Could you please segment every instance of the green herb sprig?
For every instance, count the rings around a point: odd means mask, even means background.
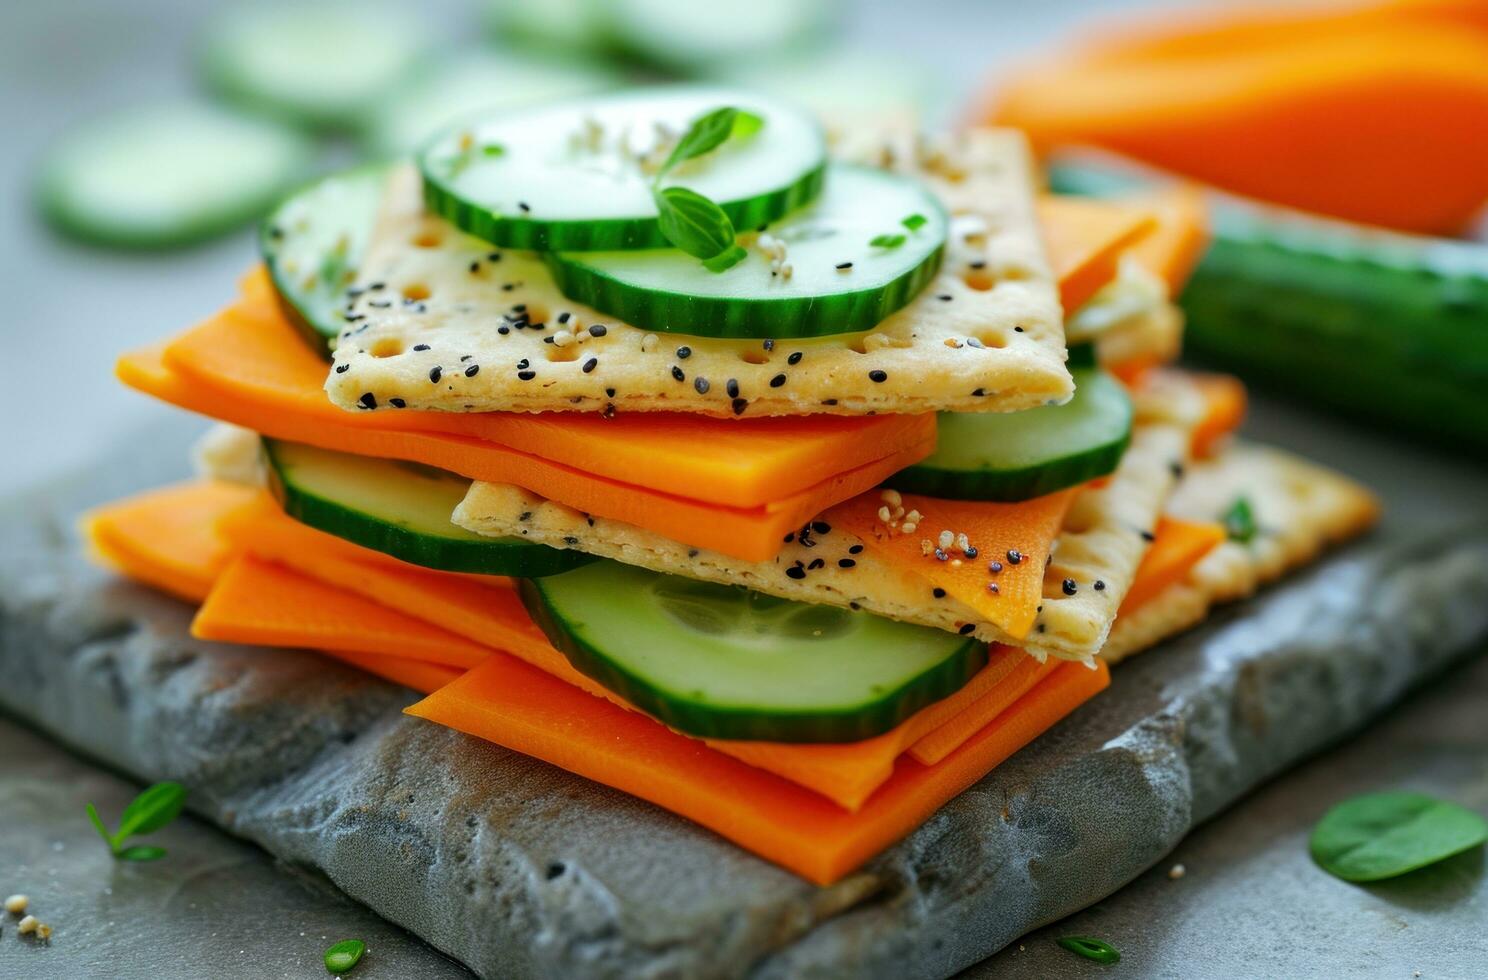
[[[339,975],[348,972],[356,966],[366,951],[366,947],[363,941],[355,939],[338,941],[324,952],[324,965],[328,972]]]
[[[1478,814],[1459,805],[1416,792],[1394,791],[1357,796],[1331,808],[1315,826],[1309,842],[1310,853],[1316,863],[1326,871],[1348,882],[1370,882],[1397,876],[1435,863],[1488,842],[1488,821]]]
[[[1233,541],[1244,544],[1254,539],[1258,532],[1252,505],[1247,497],[1242,496],[1237,498],[1221,518],[1228,538]]]
[[[657,207],[660,229],[664,237],[678,249],[701,260],[709,271],[721,273],[741,261],[748,254],[736,243],[736,232],[731,220],[719,205],[703,195],[682,186],[660,187],[662,179],[678,165],[713,151],[729,139],[746,137],[759,131],[765,123],[761,116],[728,106],[706,112],[694,120],[667,157],[653,181],[652,195]]]
[[[150,786],[134,798],[122,812],[118,829],[110,832],[100,817],[94,803],[86,804],[87,816],[116,859],[135,861],[155,860],[165,856],[167,852],[162,848],[149,845],[125,845],[129,838],[154,833],[174,821],[181,814],[186,794],[185,788],[177,782],[162,782]]]
[[[1082,936],[1069,936],[1056,940],[1059,946],[1082,957],[1106,964],[1117,963],[1121,954],[1109,943],[1098,938]]]

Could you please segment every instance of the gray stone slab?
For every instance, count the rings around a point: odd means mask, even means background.
[[[844,975],[946,976],[985,957],[1021,934],[1106,896],[1166,854],[1190,828],[1275,773],[1354,729],[1488,634],[1488,526],[1422,538],[1404,529],[1344,555],[1117,672],[1112,689],[947,806],[909,839],[834,888],[816,889],[668,813],[530,759],[399,714],[411,694],[306,653],[204,644],[187,637],[188,607],[102,575],[81,561],[67,528],[79,506],[163,479],[181,457],[179,429],[130,441],[138,449],[93,468],[89,478],[11,507],[0,525],[0,705],[111,766],[148,778],[177,777],[192,787],[196,812],[293,865],[321,869],[339,888],[487,976]]]

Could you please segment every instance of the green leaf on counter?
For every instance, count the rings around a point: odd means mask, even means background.
[[[1335,806],[1324,815],[1312,832],[1309,848],[1314,861],[1327,872],[1351,882],[1368,882],[1394,877],[1435,863],[1488,841],[1488,823],[1482,816],[1456,804],[1411,791],[1391,791],[1358,796]]]
[[[1120,953],[1108,942],[1094,937],[1070,936],[1056,940],[1060,946],[1082,957],[1102,963],[1109,964],[1119,961]]]
[[[352,939],[337,942],[326,950],[324,956],[324,964],[329,973],[336,974],[343,974],[354,968],[362,957],[366,949],[364,942],[360,940]]]

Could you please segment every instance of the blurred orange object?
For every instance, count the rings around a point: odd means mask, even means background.
[[[1072,145],[1099,146],[1243,195],[1363,223],[1422,233],[1449,234],[1461,231],[1488,198],[1488,5],[1478,0],[1398,0],[1388,3],[1337,5],[1301,12],[1270,9],[1153,29],[1148,35],[1133,30],[1075,48],[1070,54],[1006,80],[990,114],[997,123],[1024,128],[1041,151]]]

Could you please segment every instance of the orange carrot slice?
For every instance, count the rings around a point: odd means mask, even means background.
[[[1103,286],[1116,277],[1122,253],[1152,230],[1157,222],[1154,214],[1146,208],[1129,204],[1069,196],[1044,195],[1038,202],[1038,211],[1047,253],[1060,287],[1061,303],[1066,315],[1080,308]]]
[[[231,483],[211,481],[193,481],[157,489],[95,509],[82,518],[83,533],[97,556],[121,573],[189,601],[199,601],[206,597],[216,577],[232,556],[229,544],[213,531],[213,524],[220,515],[254,498],[256,490]]]
[[[1192,378],[1204,397],[1205,413],[1192,435],[1192,451],[1196,457],[1212,457],[1226,436],[1238,429],[1244,420],[1247,408],[1247,392],[1239,378],[1221,374],[1193,374]]]
[[[459,677],[463,670],[447,666],[399,657],[343,651],[322,650],[321,653],[424,694],[432,693]]]
[[[1222,525],[1214,523],[1200,523],[1164,516],[1159,520],[1153,539],[1134,576],[1132,584],[1123,600],[1119,613],[1127,613],[1154,599],[1170,585],[1180,580],[1206,555],[1225,540],[1226,532]]]
[[[202,639],[266,646],[335,650],[396,656],[454,667],[471,667],[485,659],[491,650],[468,640],[283,567],[242,555],[225,568],[192,623],[192,635]]]
[[[929,767],[901,758],[891,779],[855,813],[848,813],[817,794],[717,752],[702,743],[677,734],[646,717],[592,697],[516,659],[498,655],[406,710],[413,714],[518,751],[650,801],[713,830],[731,841],[816,883],[828,885],[913,830],[935,810],[1108,684],[1105,666],[1094,671],[1066,663],[938,765]]]
[[[1170,298],[1179,295],[1209,243],[1208,212],[1202,191],[1195,185],[1180,183],[1122,199],[1132,204],[1149,209],[1156,217],[1154,225],[1131,246],[1126,253],[1146,269],[1166,282]]]

